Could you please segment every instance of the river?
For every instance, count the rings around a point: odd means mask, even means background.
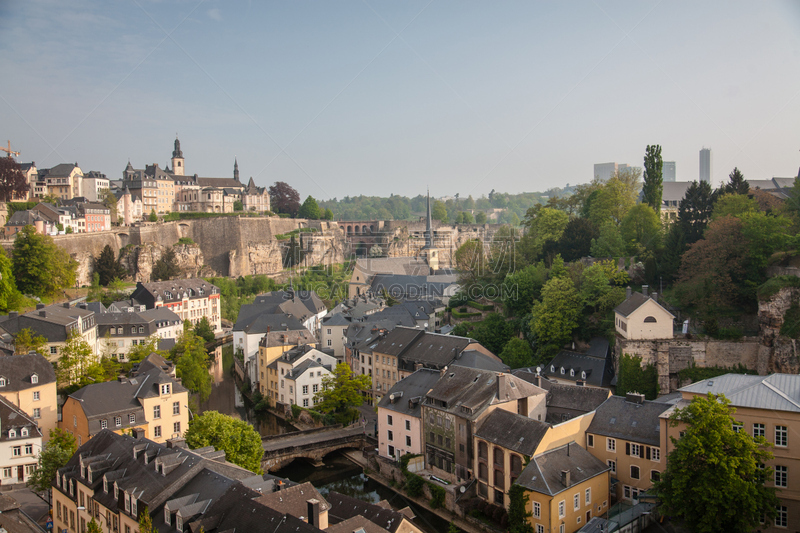
[[[299,483],[311,482],[325,497],[331,490],[372,503],[385,499],[397,510],[409,505],[416,516],[414,523],[426,533],[437,533],[447,531],[449,523],[435,514],[411,502],[401,495],[373,480],[364,474],[362,468],[352,462],[340,453],[336,452],[325,457],[323,467],[315,467],[303,460],[297,460],[274,474]],[[244,407],[236,407],[234,398],[236,386],[231,370],[233,364],[232,355],[223,356],[221,348],[214,356],[215,361],[210,370],[213,380],[211,393],[207,401],[200,404],[200,411],[214,410],[247,421],[263,436],[273,435],[293,431],[292,427],[273,414],[255,415],[252,410]]]

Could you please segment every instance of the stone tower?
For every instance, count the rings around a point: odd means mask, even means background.
[[[174,144],[174,148],[171,161],[172,163],[173,174],[175,175],[184,176],[184,160],[180,145],[180,142],[176,134],[176,138]]]
[[[130,192],[126,184],[122,197],[124,211],[123,216],[123,223],[125,226],[129,226],[133,223],[132,202],[132,198]]]

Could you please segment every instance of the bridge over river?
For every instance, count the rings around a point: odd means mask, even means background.
[[[335,451],[348,448],[353,449],[360,449],[377,446],[377,441],[373,438],[366,435],[363,427],[359,426],[346,428],[339,426],[334,426],[301,431],[266,437],[262,437],[262,445],[264,452],[261,465],[264,472],[276,471],[296,459],[303,458],[309,461],[316,466],[321,466],[326,455]]]

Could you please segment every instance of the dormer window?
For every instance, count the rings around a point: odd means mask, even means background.
[[[177,514],[176,519],[176,529],[179,533],[183,531],[183,521],[181,516]]]
[[[581,377],[582,379],[586,379],[586,372],[584,371],[581,372]]]
[[[555,372],[555,368],[554,365],[551,365],[551,372]]]
[[[560,372],[562,375],[565,374],[565,369],[566,368],[562,367],[560,368]]]
[[[29,431],[28,428],[23,428],[21,431],[21,435],[22,437],[26,437],[29,435]]]
[[[126,512],[130,512],[131,505],[131,501],[130,494],[126,491],[124,495],[124,507]]]
[[[161,387],[161,394],[164,395],[169,395],[170,393],[170,384],[162,384]]]
[[[5,378],[4,377],[0,377],[0,387],[2,387],[6,386],[7,383]]]
[[[38,375],[36,374],[32,374],[31,377],[31,383],[34,384],[38,384]]]
[[[9,432],[9,438],[16,438],[16,430],[12,429],[10,429]]]
[[[570,376],[574,377],[575,373],[574,369],[570,369]]]
[[[104,493],[108,493],[108,485],[107,480],[104,476],[103,481],[103,491]]]
[[[134,517],[138,514],[137,509],[137,500],[135,496],[131,496],[131,513]]]
[[[171,514],[168,509],[168,508],[165,507],[164,512],[164,520],[166,525],[171,525]]]

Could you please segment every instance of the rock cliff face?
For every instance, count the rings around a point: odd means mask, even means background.
[[[148,282],[152,280],[152,274],[154,266],[163,256],[169,248],[158,244],[149,243],[143,245],[131,247],[128,252],[123,255],[122,262],[130,274],[131,279],[135,281]],[[195,245],[177,245],[171,247],[175,253],[176,262],[181,272],[181,277],[208,277],[221,275],[205,265],[204,257],[199,247]]]
[[[800,289],[787,287],[781,289],[769,299],[759,302],[759,319],[761,346],[759,357],[760,364],[758,369],[760,373],[778,372],[795,374],[800,372],[800,359],[798,358],[797,341],[780,335],[780,330],[784,322],[786,313],[793,303],[800,300]]]

